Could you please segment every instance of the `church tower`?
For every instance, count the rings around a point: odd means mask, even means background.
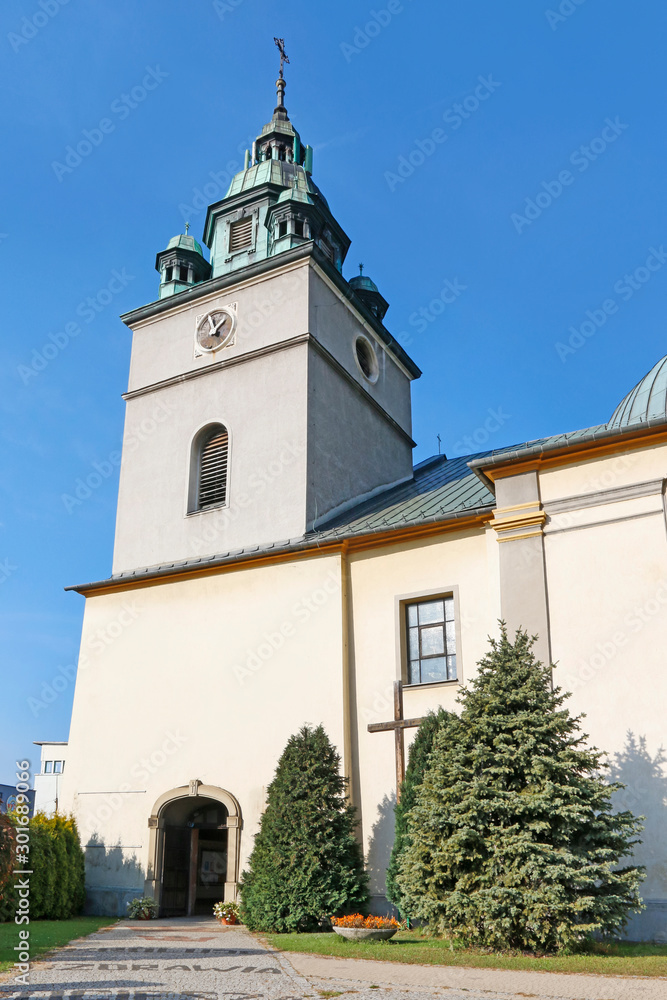
[[[285,84],[281,63],[276,106],[222,200],[208,208],[202,240],[210,250],[210,264],[198,242],[186,232],[171,239],[156,261],[160,282],[158,299],[121,317],[133,332],[113,571],[116,576],[167,563],[189,561],[302,537],[347,503],[412,477],[410,383],[421,372],[381,322],[388,305],[368,278],[347,282],[341,273],[350,242],[313,179],[313,153],[290,122],[284,102]]]

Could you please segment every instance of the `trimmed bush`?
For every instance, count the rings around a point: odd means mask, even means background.
[[[535,640],[519,630],[512,644],[503,625],[500,636],[480,663],[477,676],[459,698],[463,709],[455,740],[449,740],[446,727],[437,733],[428,766],[408,819],[409,844],[402,856],[397,881],[410,913],[423,919],[431,930],[470,945],[502,949],[556,950],[577,947],[593,935],[617,935],[631,912],[642,909],[638,891],[644,870],[636,866],[620,866],[621,859],[630,856],[641,824],[630,812],[612,813],[611,794],[621,786],[605,781],[601,771],[605,764],[602,752],[590,747],[577,719],[562,707],[567,696],[552,687],[551,669],[536,661],[531,648]]]
[[[9,817],[4,814],[0,813],[0,922],[6,922],[13,919],[16,907],[16,902],[14,888],[13,872],[15,855],[15,833],[14,828]]]
[[[78,914],[82,910],[85,898],[84,856],[74,818],[57,815],[50,817],[38,812],[30,821],[27,827],[30,836],[29,867],[32,872],[30,876],[30,919],[67,919]],[[5,848],[3,853],[3,826],[0,824],[0,905],[0,920],[13,920],[16,903],[13,891],[13,873],[8,880],[8,889],[3,892],[2,883],[3,860],[7,853]],[[4,838],[13,837],[12,813],[4,819],[6,828]]]
[[[290,739],[278,763],[274,778],[268,789],[266,809],[240,887],[242,920],[252,930],[283,932],[313,930],[321,919],[351,909],[365,909],[368,902],[367,880],[360,846],[355,837],[356,811],[345,800],[345,780],[340,773],[340,758],[321,725],[314,729],[306,726]]]

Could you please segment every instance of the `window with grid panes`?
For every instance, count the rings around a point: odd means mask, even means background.
[[[407,679],[408,684],[428,683],[457,680],[456,651],[456,636],[453,595],[407,604],[405,608],[408,664]]]

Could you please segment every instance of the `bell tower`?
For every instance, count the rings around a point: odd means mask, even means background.
[[[208,208],[202,243],[211,250],[209,263],[202,247],[188,232],[173,238],[155,261],[160,277],[158,299],[121,317],[133,333],[114,555],[114,576],[134,575],[147,568],[210,559],[233,552],[279,545],[301,539],[350,504],[412,476],[410,383],[421,372],[382,323],[388,305],[370,278],[346,280],[342,272],[350,242],[313,179],[313,155],[290,121],[285,107],[284,42],[276,40],[282,54],[274,114],[246,154],[244,168],[234,177],[224,198]]]

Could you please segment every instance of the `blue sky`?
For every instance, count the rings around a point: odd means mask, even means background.
[[[436,452],[438,433],[449,455],[506,444],[605,422],[622,396],[666,352],[667,222],[665,207],[664,58],[667,11],[655,0],[630,8],[619,0],[498,3],[494,0],[286,2],[250,0],[141,1],[5,0],[0,16],[2,134],[0,252],[2,279],[2,506],[0,534],[0,624],[3,663],[0,781],[13,782],[15,759],[34,756],[31,740],[67,739],[83,600],[62,587],[103,577],[110,572],[121,436],[131,337],[117,315],[157,297],[156,254],[189,218],[194,235],[201,237],[205,185],[213,202],[272,111],[277,63],[273,35],[285,36],[288,55],[286,106],[303,139],[315,148],[314,177],[352,241],[346,276],[362,261],[391,304],[386,323],[425,372],[413,391],[416,461]],[[76,507],[63,501],[96,468],[101,483]],[[140,723],[145,708],[128,695],[128,727]],[[83,157],[66,153],[83,141]]]

